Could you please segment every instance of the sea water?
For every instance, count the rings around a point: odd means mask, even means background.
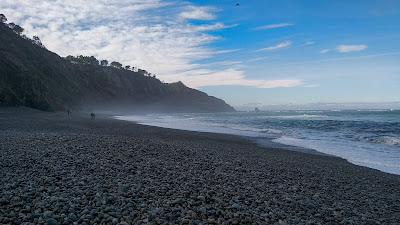
[[[140,116],[119,116],[118,119],[134,121],[142,124],[186,130],[233,134],[251,137],[258,140],[271,140],[278,143],[312,149],[321,152],[341,157],[355,164],[377,169],[389,173],[400,174],[400,110],[336,110],[334,111],[277,111],[253,112],[214,113],[158,114],[151,114]]]

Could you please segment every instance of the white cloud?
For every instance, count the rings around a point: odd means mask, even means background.
[[[231,85],[244,86],[251,86],[259,88],[286,88],[298,86],[302,85],[304,83],[303,80],[295,79],[269,80],[247,79],[242,71],[234,69],[228,69],[220,71],[209,71],[205,70],[199,71],[190,71],[190,75],[181,74],[176,76],[187,83],[190,83],[190,86],[194,87],[213,86]],[[212,83],[208,82],[213,79]]]
[[[216,19],[216,15],[214,13],[215,9],[214,11],[213,8],[207,7],[201,7],[189,6],[185,11],[180,13],[179,16],[179,17],[183,19],[196,20],[212,20]]]
[[[366,45],[339,45],[334,49],[323,49],[319,52],[322,54],[323,54],[334,51],[341,53],[345,53],[361,51],[365,50],[369,47]]]
[[[236,52],[240,51],[242,49],[227,49],[223,50],[218,50],[214,52],[217,54],[224,54]]]
[[[266,60],[270,58],[268,57],[258,57],[254,58],[247,60],[249,62],[256,62]]]
[[[209,65],[227,66],[238,65],[242,64],[242,61],[236,61],[226,60],[224,61],[219,61],[208,64]]]
[[[223,85],[243,85],[264,88],[296,86],[302,84],[301,80],[249,80],[240,68],[238,63],[226,63],[218,69],[215,65],[197,63],[206,59],[210,61],[215,55],[237,52],[241,49],[212,49],[209,44],[221,38],[207,32],[235,26],[216,22],[211,24],[193,25],[188,20],[216,20],[216,10],[208,7],[201,7],[179,2],[165,2],[161,0],[93,0],[89,1],[75,0],[60,0],[51,2],[39,0],[1,0],[0,5],[3,13],[12,21],[24,27],[28,36],[38,35],[47,48],[63,56],[72,55],[92,55],[100,59],[116,60],[124,64],[145,69],[156,74],[162,81],[173,82],[180,80],[191,87]]]
[[[344,61],[353,60],[366,59],[380,57],[387,56],[400,55],[400,52],[386,52],[382,53],[374,54],[360,56],[352,57],[346,57],[332,58],[320,60],[303,61],[303,62],[290,63],[281,65],[281,66],[300,65],[305,65],[313,63],[323,63],[327,62]]]
[[[212,31],[224,29],[235,27],[238,25],[236,24],[230,25],[226,25],[222,23],[217,23],[213,24],[203,25],[191,26],[193,31]]]
[[[313,41],[307,41],[303,43],[302,46],[307,46],[315,44],[315,42]]]
[[[323,54],[327,53],[333,50],[329,49],[323,49],[319,51],[321,52],[319,53]]]
[[[292,44],[292,42],[290,41],[284,41],[286,42],[282,42],[277,44],[273,46],[271,46],[257,50],[258,51],[274,51],[290,47]]]
[[[368,48],[368,46],[366,45],[340,45],[336,47],[336,51],[340,52],[341,53],[346,53],[351,52],[362,51]]]
[[[253,29],[255,30],[267,30],[281,28],[286,27],[293,26],[296,24],[290,23],[280,23],[276,24],[271,24],[263,26],[260,26]]]

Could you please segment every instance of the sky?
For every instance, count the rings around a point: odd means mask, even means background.
[[[381,102],[391,102],[400,101],[400,22],[400,0],[343,0],[333,1],[305,0],[301,1],[291,0],[272,1],[268,0],[199,0],[187,1],[155,0],[56,0],[52,1],[36,0],[1,0],[0,12],[6,15],[9,20],[22,26],[27,36],[38,35],[48,49],[62,56],[73,55],[93,55],[99,59],[115,60],[127,65],[141,68],[157,75],[159,79],[165,82],[183,81],[186,85],[223,99],[233,106],[251,106],[318,103]]]

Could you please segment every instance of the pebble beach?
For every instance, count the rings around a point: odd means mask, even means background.
[[[0,224],[46,224],[50,225],[69,224],[203,224],[372,224],[400,224],[400,176],[381,172],[377,170],[354,165],[341,158],[259,146],[239,136],[185,131],[148,126],[117,120],[105,115],[99,115],[92,121],[89,114],[73,113],[71,119],[64,113],[42,112],[25,108],[0,108]]]

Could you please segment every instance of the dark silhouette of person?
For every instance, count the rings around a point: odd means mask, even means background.
[[[96,119],[95,118],[95,113],[92,112],[90,115],[92,120]]]
[[[68,118],[70,118],[72,114],[72,113],[68,108],[67,112]]]

